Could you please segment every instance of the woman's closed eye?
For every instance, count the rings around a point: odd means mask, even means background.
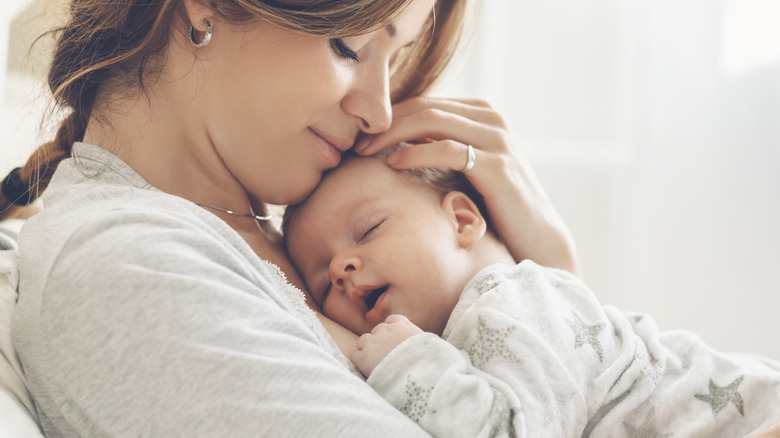
[[[340,57],[350,59],[355,62],[360,62],[359,58],[357,53],[353,50],[345,43],[343,39],[339,38],[331,38],[330,41],[331,46],[335,53]]]

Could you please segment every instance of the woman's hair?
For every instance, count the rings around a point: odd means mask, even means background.
[[[163,53],[175,32],[186,32],[189,24],[181,0],[71,0],[68,23],[52,32],[58,37],[48,78],[48,84],[56,106],[68,114],[57,131],[55,139],[39,147],[5,187],[26,187],[30,191],[18,199],[12,199],[0,192],[0,219],[13,213],[17,205],[24,205],[24,200],[34,200],[47,186],[59,162],[70,156],[72,143],[83,139],[90,118],[99,117],[92,110],[98,105],[104,107],[110,104],[112,96],[131,88],[146,93],[148,84],[156,79],[164,62]],[[378,29],[409,4],[410,0],[208,0],[208,4],[216,16],[230,23],[239,24],[264,20],[289,29],[332,38],[362,34]],[[470,0],[436,0],[434,10],[415,43],[398,56],[391,68],[391,98],[394,102],[426,92],[440,75],[452,57],[461,38]]]
[[[491,223],[483,196],[473,186],[464,173],[447,168],[411,168],[413,169],[398,170],[399,174],[419,184],[422,190],[431,190],[443,199],[448,193],[455,191],[463,193],[473,201],[486,222],[488,231],[495,234]],[[354,159],[379,159],[383,160],[396,151],[413,145],[406,143],[399,143],[382,150],[372,157],[362,157],[351,151],[346,152],[342,158],[342,163]],[[306,200],[300,203],[286,207],[282,220],[282,236],[286,238],[290,222],[297,212],[299,208]],[[339,167],[329,170],[326,174],[337,170]]]

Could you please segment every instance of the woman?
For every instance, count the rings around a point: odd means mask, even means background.
[[[484,196],[497,229],[515,256],[576,271],[573,243],[524,161],[514,158],[501,117],[481,102],[412,98],[425,92],[447,63],[466,16],[466,0],[346,0],[330,1],[188,0],[128,1],[72,0],[70,22],[61,30],[48,81],[58,103],[70,112],[53,142],[42,146],[24,167],[4,179],[2,211],[12,202],[23,203],[47,186],[44,211],[28,220],[20,236],[21,262],[20,296],[12,332],[47,436],[418,436],[424,433],[370,390],[349,365],[304,300],[305,285],[279,245],[278,236],[266,222],[265,205],[291,203],[303,199],[360,135],[359,152],[369,154],[400,140],[425,139],[425,143],[387,158],[395,167],[434,166],[463,169]],[[343,352],[354,349],[354,334],[321,318]]]

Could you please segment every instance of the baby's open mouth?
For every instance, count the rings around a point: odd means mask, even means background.
[[[375,305],[380,296],[388,289],[388,285],[380,288],[375,289],[369,292],[364,299],[368,310],[370,311]]]

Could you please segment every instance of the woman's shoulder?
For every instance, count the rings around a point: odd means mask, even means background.
[[[19,234],[19,244],[23,260],[27,256],[36,260],[48,256],[63,256],[62,251],[72,250],[84,245],[96,245],[113,254],[120,247],[141,251],[147,246],[173,242],[177,240],[191,240],[205,243],[214,239],[227,243],[237,243],[241,238],[219,219],[186,200],[158,191],[130,187],[94,185],[73,189],[71,194],[60,192],[51,203],[47,202],[43,210],[26,221]]]
[[[243,282],[272,295],[276,295],[269,271],[236,232],[217,217],[185,199],[155,190],[133,186],[94,183],[76,189],[68,188],[58,193],[54,202],[46,203],[43,211],[28,219],[19,233],[20,271],[20,289],[30,294],[43,296],[55,283],[65,287],[111,287],[125,289],[134,287],[132,270],[145,273],[143,278],[190,278],[209,271],[215,279],[225,275],[226,281]]]

